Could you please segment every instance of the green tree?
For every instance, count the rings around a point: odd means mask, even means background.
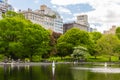
[[[57,39],[63,34],[60,33],[52,32],[50,36],[50,45],[51,47],[50,52],[50,56],[53,56],[57,54],[57,47],[56,49]]]
[[[24,20],[20,20],[19,22],[18,18],[4,18],[6,19],[2,19],[0,22],[0,44],[2,51],[1,53],[5,53],[5,54],[7,57],[16,58],[20,57],[20,55],[22,48],[22,43],[20,42],[23,31],[24,25],[23,21],[24,23]]]
[[[115,52],[116,52],[115,56],[118,56],[119,61],[120,59],[120,43],[118,43],[118,44],[115,48]]]
[[[15,17],[23,19],[25,19],[24,15],[21,13],[17,13],[13,11],[7,11],[6,13],[2,14],[2,17],[5,18],[11,18]]]
[[[63,57],[71,54],[73,50],[73,45],[69,43],[64,42],[60,42],[62,43],[57,44],[57,48],[58,52],[57,55],[60,56],[61,56],[61,59]]]
[[[99,32],[93,32],[89,33],[92,41],[92,45],[90,46],[90,50],[89,50],[91,55],[95,56],[96,59],[96,56],[100,55],[99,54],[98,49],[97,51],[98,48],[96,44],[97,44],[97,40],[99,40],[102,36],[103,35]]]
[[[117,27],[116,32],[117,37],[120,39],[120,27]]]
[[[90,36],[89,36],[88,32],[80,30],[79,28],[73,28],[69,30],[58,39],[58,41],[57,45],[60,45],[56,47],[58,48],[58,53],[61,54],[68,54],[66,55],[70,54],[68,55],[72,54],[73,50],[73,47],[80,45],[81,46],[86,46],[88,49],[89,45],[90,44],[91,44]],[[66,49],[63,51],[64,48],[63,45],[60,44],[64,44],[65,47],[66,45]],[[67,46],[70,45],[72,46]],[[70,49],[72,50],[69,50]]]
[[[87,48],[86,48],[82,46],[76,46],[78,47],[74,47],[74,50],[72,55],[73,57],[78,59],[79,61],[79,58],[83,60],[84,59],[88,57],[89,56]]]
[[[116,48],[119,46],[120,42],[119,40],[115,35],[111,34],[109,34],[102,36],[97,42],[97,46],[99,47],[98,52],[102,53],[103,54],[108,56],[109,60],[110,62],[111,60],[111,56],[114,56],[116,52]]]
[[[35,24],[34,24],[27,20],[16,17],[12,17],[14,18],[5,18],[1,20],[0,21],[0,48],[2,51],[0,52],[5,54],[5,56],[10,57],[14,59],[29,57],[32,61],[32,56],[35,55],[42,55],[43,53],[47,53],[47,52],[49,48],[49,40],[50,42],[49,36],[49,32],[42,27],[42,26]]]
[[[50,49],[49,45],[50,37],[49,36],[49,32],[42,27],[42,26],[35,24],[31,24],[28,26],[27,27],[24,31],[24,35],[22,39],[22,42],[24,46],[25,50],[26,57],[27,55],[30,59],[32,62],[32,56],[35,55],[39,55],[40,56],[44,54],[48,53],[49,47]]]
[[[96,41],[102,37],[102,34],[99,32],[91,32],[90,35],[91,37],[95,44],[96,43],[98,42]]]

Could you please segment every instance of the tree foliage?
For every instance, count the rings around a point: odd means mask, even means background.
[[[32,56],[35,55],[43,55],[43,54],[48,52],[46,51],[48,51],[50,47],[49,46],[49,40],[50,42],[49,36],[49,32],[42,27],[42,26],[35,24],[29,24],[31,25],[27,26],[28,27],[24,29],[24,36],[22,38],[22,42],[24,46],[25,49],[26,47],[25,51],[26,53],[24,54],[28,55],[28,56],[31,60],[32,62]]]
[[[51,47],[50,52],[50,56],[53,56],[57,54],[57,50],[56,46],[57,44],[57,40],[62,34],[61,33],[53,32],[50,34],[50,45]]]
[[[42,27],[42,26],[35,24],[34,24],[27,20],[15,17],[11,18],[5,18],[1,20],[0,21],[0,45],[1,53],[7,56],[8,57],[12,57],[10,58],[16,59],[21,58],[28,57],[32,59],[32,56],[42,52],[43,54],[46,50],[47,52],[49,41],[49,32],[43,28]]]
[[[57,48],[58,52],[57,51],[58,54],[56,55],[63,57],[71,54],[73,50],[73,45],[70,43],[62,42],[57,44]]]
[[[85,45],[89,44],[89,34],[85,31],[83,31],[78,28],[73,28],[69,30],[63,35],[59,38],[58,42],[67,42],[72,44],[76,46],[80,44],[81,45]]]
[[[99,32],[91,32],[90,34],[91,38],[96,45],[97,40],[99,40],[102,36],[103,35]]]
[[[57,46],[59,54],[65,54],[63,55],[68,54],[66,55],[70,54],[68,55],[72,54],[73,50],[74,47],[79,45],[82,46],[86,46],[88,49],[89,44],[91,44],[90,36],[89,36],[88,32],[80,30],[79,28],[73,28],[69,30],[63,35],[58,39],[58,44],[57,45],[59,46]],[[72,46],[69,46],[70,45]],[[67,48],[64,48],[65,47]],[[62,51],[64,52],[61,52]]]
[[[117,37],[120,39],[120,27],[117,27],[116,32]]]
[[[99,56],[99,53],[97,49],[99,49],[97,46],[97,42],[102,36],[103,35],[99,32],[93,32],[89,33],[90,36],[92,41],[92,45],[89,47],[89,51],[92,56],[95,56],[95,59],[98,54]]]
[[[86,48],[82,46],[76,46],[78,47],[74,47],[74,50],[72,56],[75,58],[80,59],[78,58],[84,59],[88,56],[89,56],[87,48]]]
[[[116,51],[116,48],[119,46],[120,42],[118,38],[114,35],[110,34],[106,34],[108,35],[105,35],[97,41],[97,45],[99,48],[98,52],[100,52],[100,53],[108,56],[109,57],[109,61],[111,61],[111,56],[115,55]]]
[[[24,15],[21,13],[17,13],[13,11],[7,11],[6,13],[2,14],[2,17],[5,18],[11,18],[15,17],[23,19],[25,19]]]

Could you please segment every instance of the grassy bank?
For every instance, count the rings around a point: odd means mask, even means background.
[[[109,62],[109,58],[104,56],[98,56],[96,59],[94,56],[90,56],[87,60],[89,62]],[[114,56],[112,56],[111,59],[112,62],[119,62],[120,61],[118,57]]]
[[[96,58],[93,56],[86,57],[88,58],[84,60],[80,60],[79,58],[79,60],[71,58],[70,56],[62,57],[52,57],[44,59],[39,56],[33,56],[33,62],[52,62],[53,60],[57,62],[71,62],[75,61],[84,62],[109,62],[109,58],[105,56],[97,56]],[[119,57],[113,56],[111,58],[111,62],[120,62]],[[6,58],[2,55],[0,55],[0,61],[4,61],[4,58]],[[29,60],[29,58],[25,58],[28,60]]]
[[[96,57],[92,56],[89,57],[85,60],[82,61],[91,62],[109,62],[109,58],[105,56],[99,56],[95,58]],[[67,61],[70,62],[76,60],[72,58],[67,56],[68,57],[62,57],[64,58],[58,57],[53,57],[46,59],[49,61],[53,61],[54,60],[59,62],[63,62]],[[111,62],[119,62],[120,61],[118,57],[112,56],[111,58]],[[83,60],[78,60],[81,61]]]

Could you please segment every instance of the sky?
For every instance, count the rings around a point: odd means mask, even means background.
[[[27,10],[29,8],[34,9],[32,10],[40,9],[40,5],[44,4],[51,8],[52,9],[56,11],[60,14],[63,19],[64,23],[69,22],[76,21],[76,16],[79,15],[83,14],[88,15],[88,21],[90,25],[90,27],[95,28],[97,28],[98,31],[103,32],[105,30],[109,30],[112,26],[113,25],[120,26],[120,0],[8,0],[8,3],[12,5],[15,9],[15,11],[19,10],[19,9],[23,10]]]

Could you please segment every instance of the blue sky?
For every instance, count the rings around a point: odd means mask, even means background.
[[[52,9],[56,11],[60,14],[64,21],[65,22],[67,22],[76,21],[76,17],[77,15],[86,14],[88,15],[88,20],[91,27],[99,29],[97,30],[101,32],[104,30],[107,30],[113,25],[119,26],[120,24],[120,1],[118,0],[101,0],[103,1],[99,0],[8,0],[9,4],[11,4],[15,9],[16,10],[20,10],[18,9],[25,10],[29,8],[30,8],[34,10],[39,9],[40,7],[40,5],[44,4],[51,8]]]

